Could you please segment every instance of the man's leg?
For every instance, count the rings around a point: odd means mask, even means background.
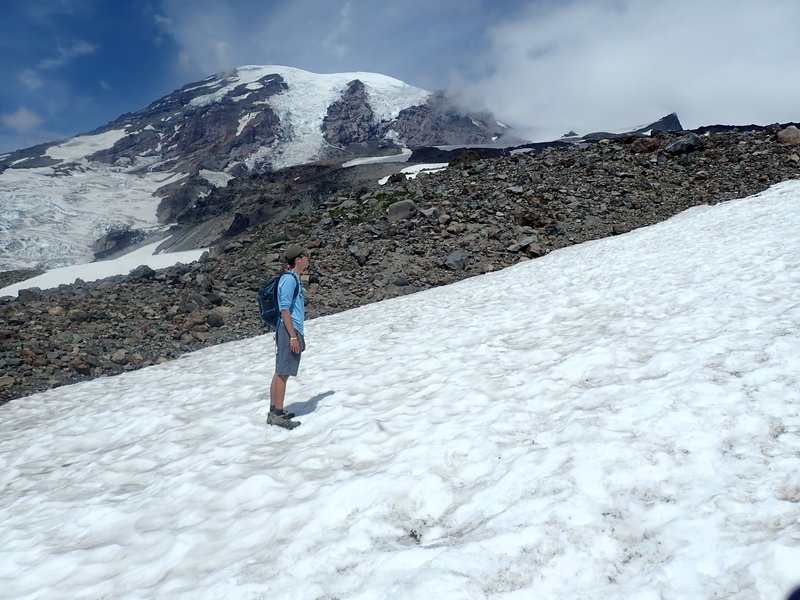
[[[281,375],[276,373],[273,377],[270,388],[270,405],[275,407],[278,410],[283,410],[287,380],[289,376],[287,375]]]
[[[270,409],[267,420],[267,424],[274,425],[288,429],[292,429],[302,424],[298,421],[292,421],[293,413],[286,413],[283,409],[286,385],[289,375],[282,375],[276,373],[273,377],[270,388]]]

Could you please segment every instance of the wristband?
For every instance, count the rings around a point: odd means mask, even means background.
[[[292,341],[296,341],[299,339],[296,337],[290,337],[290,340]]]

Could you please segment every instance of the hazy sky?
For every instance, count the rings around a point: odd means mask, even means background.
[[[800,0],[326,0],[40,0],[36,2],[4,2],[0,27],[0,152],[85,132],[142,107],[185,84],[243,64],[283,64],[316,72],[371,71],[386,74],[430,90],[446,88],[475,108],[486,108],[530,139],[552,139],[571,129],[579,133],[645,124],[675,110],[686,128],[709,124],[765,124],[800,120],[800,33]]]

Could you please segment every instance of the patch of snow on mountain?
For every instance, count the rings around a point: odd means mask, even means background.
[[[413,152],[407,148],[403,148],[400,154],[394,155],[357,158],[346,162],[341,165],[342,168],[345,168],[362,165],[384,163],[407,162]]]
[[[118,141],[127,135],[126,129],[117,129],[94,135],[83,135],[75,137],[61,144],[49,147],[46,152],[46,155],[54,159],[67,161],[71,161],[89,156],[99,151],[111,148]]]
[[[412,86],[394,78],[372,73],[353,73],[354,78],[360,79],[365,85],[369,103],[379,120],[383,121],[396,118],[403,109],[413,106],[424,104],[431,95],[428,91]]]
[[[51,270],[43,274],[21,282],[0,289],[0,297],[8,295],[16,296],[20,290],[35,287],[42,289],[52,288],[64,284],[73,284],[78,277],[85,281],[94,281],[116,275],[124,275],[139,266],[146,265],[154,269],[165,268],[180,263],[187,264],[198,260],[207,249],[200,249],[178,252],[156,254],[156,248],[162,244],[165,240],[160,240],[136,249],[118,258],[93,263],[89,269],[83,264],[64,267]]]
[[[179,179],[184,175],[168,173],[132,173],[124,168],[93,162],[91,169],[77,164],[69,175],[58,174],[50,167],[20,170],[8,169],[0,175],[0,204],[4,208],[0,214],[0,270],[27,268],[56,268],[90,261],[93,256],[91,245],[111,228],[155,229],[159,226],[155,213],[160,199],[153,196],[153,190]]]
[[[219,84],[219,80],[214,77],[210,77],[205,80],[199,84],[189,88],[185,88],[183,92],[188,92],[208,87],[212,87]]]
[[[258,116],[260,113],[252,112],[240,117],[237,129],[236,136],[240,135],[248,123]]]
[[[416,164],[402,169],[400,173],[405,174],[407,179],[414,179],[421,173],[434,173],[447,169],[448,163],[429,163],[427,164]],[[384,185],[389,181],[389,176],[386,176],[378,180],[379,185]]]
[[[200,170],[198,175],[215,187],[225,187],[229,181],[234,178],[230,174],[223,172],[204,170]]]

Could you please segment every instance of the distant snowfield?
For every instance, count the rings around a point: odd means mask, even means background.
[[[300,376],[289,382],[287,404],[304,424],[292,432],[264,426],[274,344],[268,335],[204,350],[164,365],[37,394],[0,407],[0,599],[131,598],[566,599],[784,599],[800,576],[800,182],[787,182],[749,199],[692,209],[662,224],[572,247],[484,276],[310,321]]]
[[[49,269],[88,262],[94,257],[90,246],[111,228],[130,227],[136,229],[157,230],[161,227],[157,221],[156,212],[160,199],[152,195],[157,188],[177,180],[183,176],[170,173],[131,173],[129,169],[93,162],[90,169],[82,158],[77,164],[71,165],[71,175],[60,175],[52,166],[29,169],[7,169],[0,176],[0,271],[24,268],[42,268]]]
[[[420,163],[401,169],[400,173],[405,174],[407,179],[414,179],[421,173],[433,173],[441,171],[447,168],[448,163]],[[385,185],[389,179],[389,175],[378,180],[379,185]]]
[[[113,130],[94,135],[83,135],[77,136],[61,144],[52,146],[47,149],[46,156],[65,161],[75,161],[79,159],[109,148],[113,147],[115,143],[127,135],[125,129]]]
[[[73,284],[78,277],[85,281],[94,281],[111,276],[128,274],[132,270],[139,266],[146,265],[154,269],[165,268],[180,263],[187,264],[198,260],[207,249],[200,249],[187,251],[158,254],[154,254],[156,248],[165,241],[160,240],[151,244],[144,246],[115,259],[88,264],[75,265],[51,270],[38,276],[11,285],[0,289],[0,296],[16,296],[20,290],[35,287],[42,289],[52,288],[64,284]]]
[[[384,156],[365,157],[351,160],[346,162],[341,165],[344,168],[361,165],[385,163],[403,162],[407,162],[412,154],[412,150],[405,148],[403,148],[400,154]]]

